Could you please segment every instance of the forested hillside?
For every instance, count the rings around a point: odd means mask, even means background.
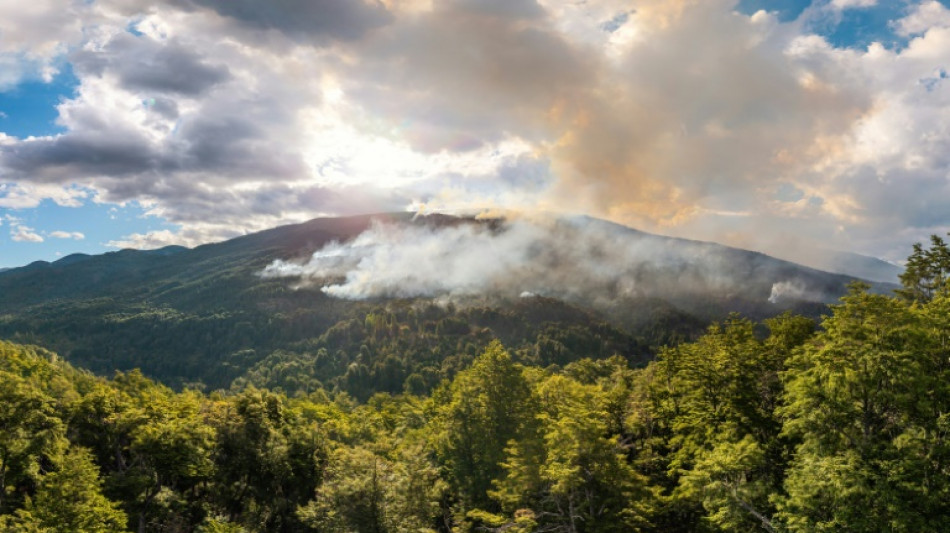
[[[429,236],[447,228],[476,225],[487,229],[471,236],[490,239],[509,231],[503,221],[401,214],[315,220],[192,249],[174,247],[151,251],[126,250],[99,256],[72,255],[53,263],[39,263],[0,273],[0,338],[50,348],[75,365],[103,375],[135,369],[171,387],[201,386],[211,390],[247,384],[280,388],[289,394],[323,389],[344,391],[364,401],[373,392],[427,391],[468,364],[494,337],[502,340],[519,363],[543,366],[618,354],[635,364],[654,357],[657,347],[696,337],[711,321],[724,319],[733,310],[758,320],[790,310],[816,317],[826,309],[824,301],[841,295],[852,278],[820,272],[758,254],[711,244],[655,236],[594,219],[581,219],[545,226],[545,246],[573,247],[576,241],[597,244],[582,252],[598,255],[589,265],[606,272],[604,285],[595,285],[575,271],[552,284],[577,293],[523,296],[515,286],[511,294],[459,302],[428,297],[341,299],[326,294],[314,280],[262,277],[263,269],[277,261],[302,263],[327,244],[351,242],[375,223],[421,229]],[[550,272],[571,257],[545,255],[521,259],[523,271]],[[630,271],[618,275],[599,263],[607,260]],[[774,301],[775,287],[790,289],[792,296]],[[576,290],[583,281],[591,290]],[[636,288],[625,295],[620,286]]]
[[[788,313],[758,324],[735,315],[711,327],[697,340],[661,350],[655,361],[635,369],[625,357],[589,358],[547,366],[518,363],[501,342],[491,341],[469,365],[428,393],[373,394],[365,403],[321,388],[294,397],[250,386],[232,393],[175,392],[132,371],[107,380],[75,369],[44,349],[0,343],[0,529],[15,531],[505,531],[509,532],[708,531],[944,531],[950,518],[950,357],[950,291],[947,247],[937,240],[930,249],[918,248],[911,258],[900,296],[876,295],[857,283],[820,323]],[[362,326],[386,328],[385,317]]]

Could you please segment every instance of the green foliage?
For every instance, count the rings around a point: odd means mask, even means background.
[[[655,503],[643,477],[636,473],[625,457],[617,435],[612,435],[609,430],[609,415],[603,390],[596,385],[584,385],[563,376],[554,375],[546,378],[535,387],[537,414],[532,433],[510,443],[505,467],[506,475],[495,483],[497,489],[491,493],[508,510],[516,515],[513,522],[517,524],[517,512],[530,508],[533,521],[541,528],[568,531],[600,532],[615,531],[637,531],[647,526],[651,506]]]
[[[375,307],[362,315],[338,322],[319,336],[291,344],[264,357],[233,383],[238,387],[248,384],[292,394],[306,394],[316,390],[343,391],[364,402],[376,392],[425,394],[466,367],[496,338],[511,348],[510,353],[515,362],[542,366],[567,364],[584,357],[605,358],[619,354],[631,362],[645,362],[649,356],[647,344],[588,313],[562,303],[538,299],[504,309],[473,307],[461,309],[409,302],[391,302],[385,307]]]
[[[42,392],[34,381],[0,369],[0,515],[22,504],[23,491],[38,482],[45,470],[58,463],[67,443],[64,437],[64,424],[57,414],[54,400]]]
[[[583,357],[608,357],[619,353],[632,362],[646,362],[653,343],[650,321],[628,333],[595,314],[563,303],[538,298],[500,304],[497,308],[436,306],[430,302],[396,301],[384,305],[335,300],[314,289],[289,290],[282,280],[264,280],[255,275],[264,265],[261,257],[251,256],[246,264],[221,263],[192,265],[187,272],[155,270],[168,279],[110,289],[109,296],[74,294],[66,287],[46,300],[26,295],[16,301],[8,279],[40,277],[41,272],[6,274],[0,282],[0,338],[42,344],[58,351],[74,363],[103,375],[140,368],[143,373],[175,387],[220,388],[253,386],[303,395],[320,389],[344,391],[364,401],[375,392],[402,393],[410,379],[416,393],[427,392],[468,365],[495,337],[504,340],[518,361],[537,365],[564,364]],[[187,290],[198,283],[200,298]]]
[[[295,510],[309,499],[320,482],[326,458],[326,446],[320,430],[300,419],[295,411],[287,406],[279,395],[250,388],[220,407],[212,424],[216,427],[216,441],[212,457],[214,464],[215,502],[233,521],[242,516],[240,522],[248,529],[261,527],[268,531],[292,531],[299,528]]]
[[[92,461],[91,454],[81,448],[73,448],[65,456],[59,470],[45,475],[40,482],[32,502],[27,503],[23,516],[31,518],[39,527],[54,531],[67,531],[79,533],[116,533],[125,531],[126,515],[114,503],[103,496],[100,490],[99,470]]]
[[[478,508],[497,509],[496,505],[488,496],[492,481],[502,475],[506,444],[512,439],[519,440],[523,435],[532,414],[531,390],[521,367],[512,362],[511,357],[499,342],[494,342],[475,360],[471,368],[459,374],[446,390],[436,396],[436,401],[440,403],[437,416],[433,423],[433,430],[437,436],[436,446],[440,460],[446,465],[453,488],[457,491],[463,505],[466,509]]]
[[[386,487],[391,483],[392,466],[389,462],[362,448],[340,448],[332,454],[325,481],[318,490],[315,499],[297,512],[300,518],[308,525],[320,531],[334,532],[361,531],[383,532],[389,530],[386,496]]]
[[[935,315],[933,307],[911,308],[894,299],[865,293],[866,286],[856,285],[823,323],[824,330],[789,362],[785,432],[801,440],[786,478],[787,498],[781,499],[782,515],[792,531],[839,530],[846,526],[851,531],[939,531],[933,516],[948,516],[946,417],[950,404],[946,384],[948,371],[944,341],[947,331],[938,325],[939,334],[930,336],[927,330],[937,325],[934,319],[946,325],[945,298],[931,302],[942,310]]]
[[[782,421],[776,410],[782,403],[782,384],[779,377],[792,350],[809,338],[815,325],[808,319],[784,315],[767,322],[770,336],[760,339],[752,322],[735,316],[722,325],[714,325],[696,342],[664,350],[655,362],[642,372],[634,386],[630,415],[626,421],[633,445],[640,451],[634,462],[664,491],[667,504],[655,519],[657,524],[670,531],[697,530],[703,528],[734,530],[770,528],[775,509],[770,497],[781,489],[791,444],[781,433]]]
[[[224,383],[253,366],[228,392],[175,391],[132,369],[105,380],[77,370],[43,349],[0,342],[0,531],[48,532],[69,531],[267,532],[327,531],[448,533],[485,531],[587,533],[633,531],[940,531],[950,519],[950,300],[940,262],[943,246],[937,240],[930,251],[919,250],[916,296],[887,297],[856,284],[821,323],[788,314],[758,324],[734,314],[697,339],[661,349],[655,361],[637,369],[642,344],[586,312],[551,301],[524,302],[513,312],[474,307],[463,310],[396,303],[383,307],[369,304],[352,314],[340,313],[322,326],[295,311],[251,336],[237,315],[217,314],[213,318],[149,311],[109,314],[109,324],[123,335],[165,321],[164,333],[182,336],[182,346],[213,344],[214,334],[238,337],[221,341],[229,356],[202,362],[193,350],[175,375],[220,371]],[[161,360],[178,340],[142,340]],[[107,346],[102,362],[118,360]]]
[[[733,531],[749,529],[750,517],[761,522],[761,526],[768,531],[775,531],[771,519],[761,512],[763,496],[769,495],[768,479],[757,474],[766,463],[766,457],[759,443],[749,434],[737,442],[720,442],[711,449],[705,450],[698,455],[695,466],[683,475],[681,482],[681,495],[700,499],[708,515],[704,518],[722,530]]]
[[[900,277],[903,288],[897,291],[900,296],[910,301],[921,302],[926,302],[932,299],[941,291],[946,289],[947,282],[950,278],[950,248],[944,240],[936,235],[931,235],[931,247],[925,250],[920,243],[913,244],[913,251],[906,263],[904,272]]]
[[[196,532],[199,533],[246,533],[247,530],[240,526],[230,522],[225,519],[218,517],[212,517],[210,516],[205,518],[203,522],[197,527]]]
[[[341,447],[334,451],[330,459],[325,481],[319,488],[314,499],[298,511],[298,515],[305,524],[319,531],[334,532],[364,531],[371,532],[431,531],[439,515],[439,504],[444,486],[434,465],[428,462],[425,454],[403,454],[392,460],[364,448]],[[412,452],[422,451],[417,448]]]

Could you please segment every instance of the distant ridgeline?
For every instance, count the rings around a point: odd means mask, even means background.
[[[231,392],[174,391],[131,370],[107,379],[77,369],[43,349],[0,341],[0,531],[393,532],[502,532],[889,531],[940,532],[950,523],[950,253],[939,239],[928,249],[914,248],[899,296],[873,294],[857,282],[820,322],[788,313],[757,323],[733,314],[692,340],[662,349],[646,364],[632,356],[642,348],[626,334],[574,306],[530,298],[507,311],[399,304],[334,323],[316,337],[256,361]],[[126,317],[111,303],[89,304],[88,321],[68,327],[90,327],[107,316],[118,332],[128,322],[181,324],[166,334],[179,335],[202,322],[161,307]],[[371,368],[372,380],[391,372],[405,393],[372,393],[361,375],[383,348],[394,358],[410,353],[421,369],[404,378],[406,359]],[[230,331],[202,330],[210,344],[230,334],[277,335],[250,323]],[[64,341],[108,339],[108,325],[88,336],[50,329]],[[270,314],[296,313],[292,298],[268,300]],[[44,317],[84,315],[69,305],[48,303]],[[316,382],[346,367],[334,393]],[[243,384],[273,383],[298,393],[291,396]],[[512,339],[521,348],[507,349],[494,336]],[[368,400],[359,403],[343,391],[351,388]],[[428,393],[446,366],[455,369]],[[304,296],[333,306],[314,292]],[[327,346],[340,346],[342,361]]]
[[[528,222],[396,214],[318,220],[274,229],[192,249],[172,247],[151,251],[125,250],[98,256],[74,255],[52,263],[41,262],[0,273],[0,338],[53,349],[72,363],[102,375],[135,369],[172,387],[203,386],[209,390],[254,385],[287,392],[344,391],[363,401],[374,392],[426,392],[467,366],[494,339],[500,339],[519,363],[542,366],[563,365],[581,358],[619,356],[638,366],[655,357],[658,347],[696,338],[711,321],[724,319],[734,310],[757,321],[790,310],[812,317],[820,316],[854,278],[817,271],[756,253],[705,243],[660,237],[587,217]],[[876,284],[875,291],[890,292],[895,286]]]

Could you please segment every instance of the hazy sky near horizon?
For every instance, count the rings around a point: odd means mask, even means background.
[[[950,0],[270,0],[30,0],[0,0],[0,268],[80,251],[94,254],[120,247],[192,245],[320,216],[417,209],[429,211],[530,210],[589,214],[653,232],[715,241],[792,257],[814,246],[853,251],[897,261],[908,255],[910,243],[950,229]]]

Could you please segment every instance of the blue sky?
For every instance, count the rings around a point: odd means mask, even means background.
[[[597,0],[572,5],[547,0],[447,1],[437,9],[422,1],[390,6],[359,0],[261,6],[236,11],[224,0],[185,0],[174,5],[112,0],[68,3],[38,0],[31,13],[0,6],[0,231],[0,269],[78,252],[100,253],[124,246],[194,245],[318,216],[419,208],[448,211],[490,209],[584,212],[650,231],[711,240],[777,253],[821,247],[845,249],[895,260],[904,257],[909,242],[950,229],[949,133],[943,125],[950,112],[947,84],[950,57],[943,40],[950,30],[950,0],[756,0],[692,2]]]
[[[130,233],[142,233],[165,230],[173,231],[178,228],[158,217],[148,216],[140,205],[131,203],[124,206],[112,204],[98,204],[94,202],[86,202],[77,207],[65,207],[45,199],[38,207],[27,209],[0,209],[3,219],[0,225],[0,249],[4,250],[2,267],[18,266],[37,260],[52,261],[73,253],[99,254],[120,247],[112,241],[121,241],[121,237]],[[38,235],[43,240],[17,242],[13,238],[19,228],[26,228],[30,234]],[[16,250],[20,250],[22,255],[16,255]],[[13,255],[5,255],[10,250]]]
[[[156,216],[149,216],[145,208],[133,201],[124,204],[100,203],[84,199],[71,206],[60,205],[50,199],[43,199],[35,207],[17,208],[0,208],[0,268],[19,266],[37,260],[53,261],[71,253],[97,254],[116,249],[124,234],[165,230],[177,230],[176,226]],[[33,136],[51,136],[63,133],[66,129],[57,123],[59,103],[73,97],[79,83],[68,63],[63,63],[57,74],[48,81],[36,78],[28,79],[0,92],[0,133],[21,138]],[[35,237],[22,239],[23,234]],[[18,233],[22,227],[26,233]]]
[[[760,10],[763,10],[776,13],[780,21],[785,22],[793,21],[798,18],[805,9],[811,5],[811,0],[740,0],[736,6],[736,10],[745,14],[750,15]]]
[[[64,132],[64,128],[56,123],[58,116],[57,106],[60,102],[73,96],[79,81],[73,74],[67,62],[58,74],[48,82],[41,79],[28,79],[1,92],[0,97],[0,130],[9,135],[19,137],[53,135]]]
[[[895,33],[892,22],[899,19],[913,9],[916,3],[908,0],[876,0],[873,6],[844,9],[830,20],[819,20],[807,25],[809,30],[825,37],[829,42],[838,47],[864,49],[873,42],[879,42],[889,48],[905,46],[908,39]],[[751,14],[761,9],[777,13],[779,20],[786,22],[794,21],[809,7],[814,3],[810,0],[739,0],[735,10],[745,14]],[[950,0],[938,0],[943,6],[950,6]]]

